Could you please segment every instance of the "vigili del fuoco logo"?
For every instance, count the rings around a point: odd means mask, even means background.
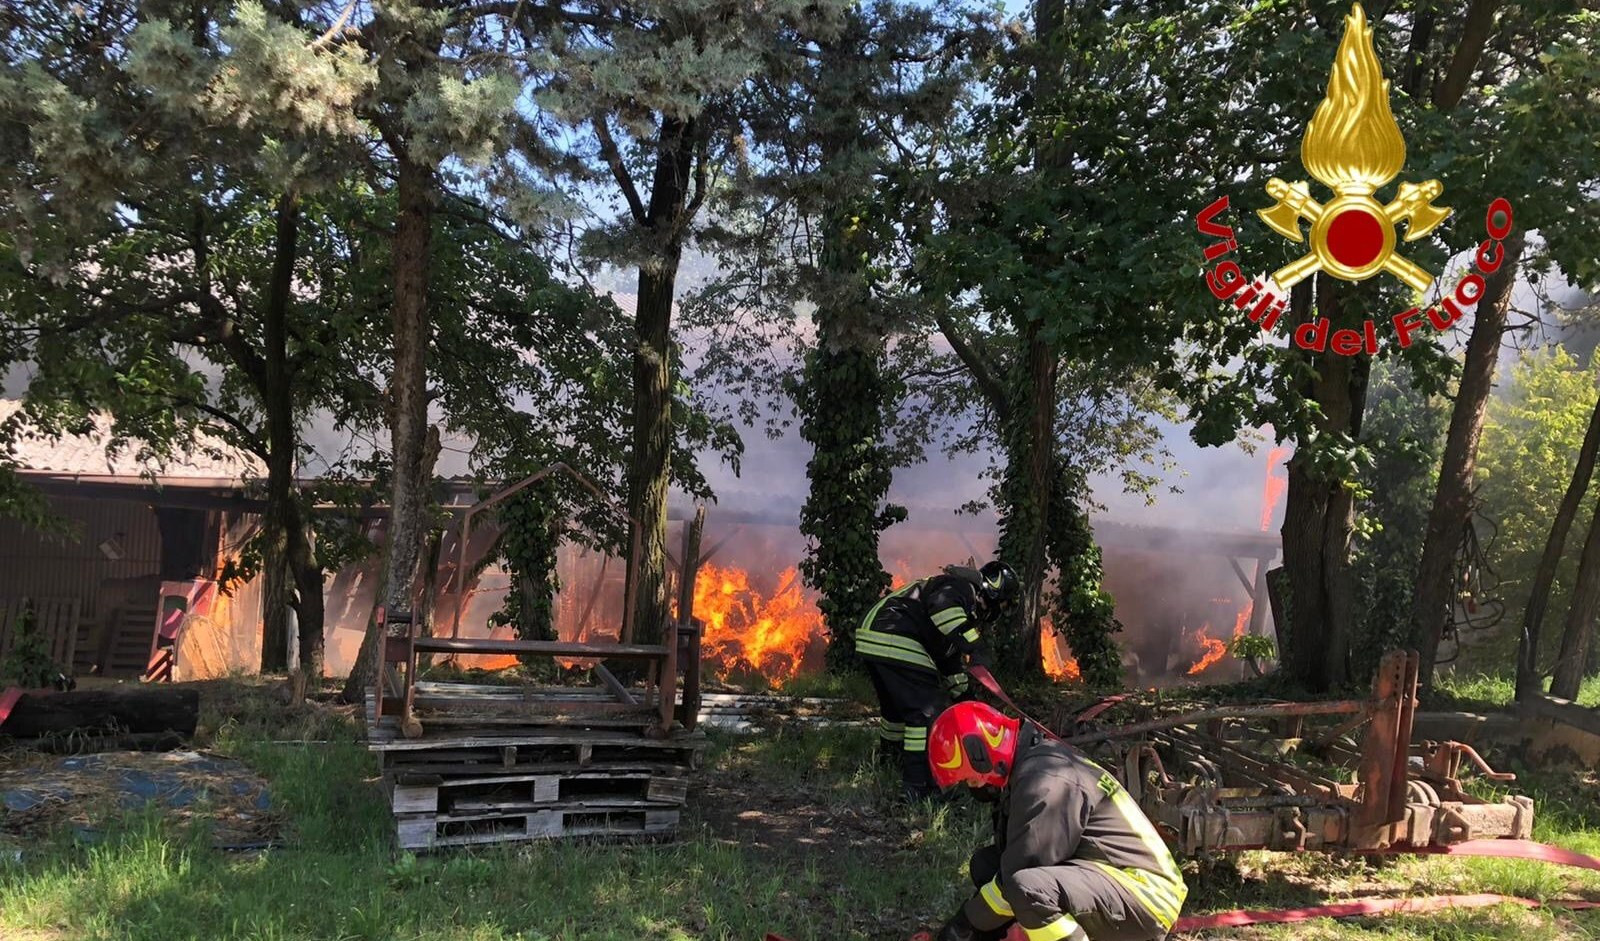
[[[1444,192],[1440,180],[1402,181],[1387,205],[1374,198],[1377,191],[1398,177],[1405,166],[1406,145],[1390,108],[1390,83],[1383,77],[1364,12],[1359,3],[1352,5],[1330,75],[1327,90],[1302,138],[1301,159],[1307,173],[1333,193],[1330,201],[1318,202],[1306,181],[1268,180],[1266,191],[1277,203],[1256,213],[1274,231],[1293,242],[1309,242],[1307,252],[1266,278],[1247,279],[1237,262],[1223,257],[1238,249],[1232,228],[1215,221],[1230,203],[1224,195],[1197,215],[1199,232],[1220,239],[1205,250],[1207,284],[1215,298],[1229,301],[1270,334],[1288,305],[1288,289],[1319,271],[1355,283],[1387,272],[1420,294],[1433,284],[1435,276],[1400,253],[1397,226],[1405,225],[1405,243],[1426,237],[1451,214],[1451,209],[1433,204]],[[1500,197],[1486,211],[1487,238],[1478,246],[1471,270],[1439,304],[1424,311],[1414,307],[1390,318],[1401,348],[1410,346],[1424,322],[1443,332],[1484,294],[1485,278],[1503,264],[1502,241],[1512,232],[1513,218],[1511,203]],[[1360,329],[1331,330],[1327,317],[1293,329],[1291,340],[1302,349],[1345,355],[1377,352],[1376,325],[1368,318]]]

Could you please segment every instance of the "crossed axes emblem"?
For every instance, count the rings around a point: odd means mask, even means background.
[[[1417,291],[1426,290],[1434,275],[1395,252],[1396,225],[1405,222],[1407,243],[1425,237],[1448,217],[1451,210],[1431,203],[1442,193],[1442,184],[1435,179],[1419,184],[1401,183],[1394,199],[1386,205],[1379,204],[1368,192],[1344,192],[1325,206],[1312,198],[1306,181],[1289,183],[1273,177],[1266,185],[1267,193],[1278,201],[1273,207],[1258,212],[1259,217],[1274,230],[1293,242],[1302,242],[1301,218],[1311,225],[1311,251],[1275,272],[1274,279],[1284,290],[1320,270],[1345,280],[1361,280],[1384,269]]]

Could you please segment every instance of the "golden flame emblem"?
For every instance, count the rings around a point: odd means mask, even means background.
[[[1308,183],[1271,179],[1265,189],[1278,203],[1257,213],[1267,225],[1293,242],[1302,241],[1301,218],[1310,223],[1310,252],[1274,273],[1275,282],[1285,290],[1320,270],[1346,281],[1359,281],[1386,270],[1417,291],[1425,290],[1435,279],[1431,273],[1395,253],[1396,225],[1405,221],[1407,242],[1427,236],[1449,215],[1450,209],[1432,205],[1443,189],[1438,180],[1400,184],[1393,200],[1384,206],[1372,196],[1401,172],[1406,156],[1405,144],[1389,105],[1390,83],[1384,79],[1363,9],[1357,2],[1348,16],[1325,94],[1302,139],[1301,158],[1308,173],[1335,193],[1335,198],[1324,206],[1311,197]]]

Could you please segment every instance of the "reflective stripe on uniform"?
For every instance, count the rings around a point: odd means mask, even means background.
[[[1163,929],[1170,929],[1177,919],[1187,889],[1181,883],[1174,884],[1160,875],[1133,868],[1119,868],[1094,860],[1094,864],[1126,889],[1154,916]]]
[[[980,895],[988,906],[990,910],[998,916],[1005,918],[1014,918],[1014,911],[1012,907],[1004,898],[996,879],[992,879],[980,888]]]
[[[1024,927],[1024,934],[1028,941],[1065,941],[1065,939],[1087,937],[1071,914],[1065,914],[1041,927]]]
[[[858,654],[868,658],[902,662],[937,671],[935,663],[925,648],[915,639],[877,631],[864,627],[856,632],[855,649]]]
[[[1179,868],[1167,845],[1148,818],[1129,793],[1110,774],[1102,774],[1101,786],[1109,795],[1113,805],[1131,829],[1137,833],[1146,850],[1160,867],[1160,874],[1178,887],[1180,897],[1186,897],[1187,889],[1183,882]]]
[[[976,644],[979,640],[979,635],[975,628],[969,628],[963,632],[962,636],[969,644]]]
[[[958,693],[965,690],[969,684],[969,677],[964,673],[950,674],[945,676],[945,680],[947,688],[951,693]]]
[[[1170,928],[1177,918],[1187,895],[1187,887],[1175,860],[1166,844],[1132,796],[1109,774],[1102,774],[1100,788],[1108,795],[1113,807],[1140,839],[1145,849],[1159,867],[1159,873],[1132,867],[1120,868],[1099,862],[1095,863],[1136,896],[1165,928]]]
[[[903,723],[892,722],[885,718],[879,718],[879,733],[881,738],[887,741],[898,743],[903,739],[904,727]]]
[[[904,750],[910,752],[926,752],[927,746],[928,728],[924,727],[909,726],[904,729],[903,746]]]
[[[882,598],[871,608],[863,620],[858,630],[869,630],[876,616],[888,600],[906,595],[921,584],[921,580],[910,583]]]
[[[967,613],[965,609],[959,606],[954,606],[931,614],[931,621],[941,634],[948,635],[967,620]]]

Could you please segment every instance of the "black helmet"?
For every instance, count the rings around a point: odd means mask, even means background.
[[[1004,607],[1011,605],[1019,599],[1021,592],[1020,579],[1010,566],[997,560],[986,563],[980,571],[979,593],[989,605]]]

